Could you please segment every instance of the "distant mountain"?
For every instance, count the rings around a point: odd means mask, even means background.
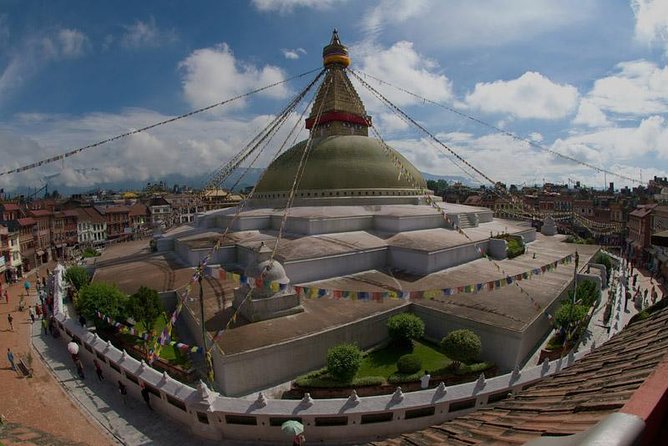
[[[470,177],[454,176],[441,176],[432,174],[425,172],[421,172],[425,180],[435,180],[433,181],[444,180],[450,183],[454,183],[458,182],[463,184],[463,185],[475,187],[479,185],[473,181]]]
[[[130,181],[106,183],[100,183],[95,186],[72,187],[57,184],[57,176],[48,188],[50,193],[56,190],[63,196],[99,190],[112,190],[117,191],[142,190],[149,183],[154,184],[164,182],[169,190],[175,185],[185,185],[197,189],[202,188],[214,173],[208,173],[196,176],[185,176],[179,173],[167,175],[162,178],[152,178],[146,181]],[[222,187],[229,190],[232,186],[236,192],[256,184],[265,168],[243,168],[235,172],[223,182]],[[459,182],[468,186],[477,186],[470,178],[458,176],[442,176],[421,172],[425,180],[444,180],[450,183]],[[33,195],[37,189],[22,187],[10,192],[12,196],[19,195]],[[45,190],[37,192],[37,197],[43,197]]]

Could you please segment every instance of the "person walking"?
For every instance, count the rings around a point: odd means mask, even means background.
[[[293,446],[304,446],[306,440],[304,435],[302,434],[304,433],[300,433],[293,438]]]
[[[41,318],[41,324],[45,337],[48,333],[48,329],[49,325],[47,319],[43,318],[42,320]]]
[[[83,364],[82,363],[80,359],[77,359],[75,362],[77,373],[81,380],[85,379],[84,370]]]
[[[29,309],[29,315],[31,322],[31,324],[34,324],[36,316],[35,313],[34,307],[32,306],[30,306]]]
[[[127,389],[125,385],[119,379],[118,384],[118,388],[124,405],[127,405]]]
[[[103,372],[99,363],[95,358],[94,363],[94,365],[97,376],[99,381],[104,381]]]
[[[142,383],[141,386],[141,395],[149,409],[152,410],[152,408],[150,402],[150,394],[148,389],[144,383]]]
[[[13,333],[14,330],[13,323],[13,318],[11,314],[12,313],[8,313],[7,318],[9,325],[10,329]]]
[[[4,291],[5,303],[8,304],[9,304],[9,296],[8,291],[6,288]]]
[[[14,355],[10,348],[8,348],[7,351],[7,358],[12,370],[15,371],[16,371],[16,367],[14,361]]]

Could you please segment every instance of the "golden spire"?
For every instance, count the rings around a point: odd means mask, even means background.
[[[350,60],[347,49],[340,41],[337,30],[335,28],[333,31],[331,40],[329,44],[323,48],[323,64],[326,68],[336,64],[346,67],[350,64]]]

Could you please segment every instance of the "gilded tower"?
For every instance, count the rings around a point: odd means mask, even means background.
[[[340,41],[336,28],[329,44],[323,48],[323,64],[327,71],[323,82],[318,92],[310,115],[306,121],[306,127],[316,136],[351,135],[368,136],[368,128],[371,124],[371,117],[367,115],[363,104],[346,73],[345,68],[351,63],[347,48]]]

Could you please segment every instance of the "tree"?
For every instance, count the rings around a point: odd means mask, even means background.
[[[461,362],[467,363],[477,359],[480,353],[482,347],[480,338],[472,331],[467,329],[461,329],[450,332],[447,336],[442,339],[441,346],[448,357],[453,360],[453,367],[458,368]]]
[[[138,324],[141,323],[146,331],[151,333],[155,319],[159,317],[163,311],[162,303],[157,291],[144,286],[141,286],[137,292],[129,296],[126,303],[126,314],[134,319]],[[144,338],[144,354],[148,357],[148,342],[151,340]]]
[[[128,297],[114,284],[100,282],[90,284],[83,287],[80,291],[76,303],[76,308],[78,312],[88,319],[92,319],[96,317],[97,310],[113,319],[123,318],[125,305]]]
[[[80,266],[73,266],[68,268],[64,276],[65,280],[72,284],[78,292],[83,286],[87,285],[90,281],[90,276],[85,268]]]
[[[326,363],[328,372],[333,379],[342,382],[351,382],[361,365],[362,359],[362,353],[356,345],[352,344],[341,344],[327,350]]]
[[[388,321],[387,326],[389,331],[389,335],[392,340],[398,347],[412,349],[413,340],[421,338],[424,334],[425,324],[418,316],[410,313],[403,313],[391,317]]]
[[[564,302],[555,313],[555,322],[558,327],[567,330],[577,325],[580,321],[586,317],[588,310],[586,306],[576,304],[574,307],[571,302]]]
[[[142,324],[147,331],[151,331],[155,319],[163,313],[163,309],[161,300],[157,291],[144,286],[141,286],[137,292],[129,296],[126,305],[126,314],[137,322]]]

